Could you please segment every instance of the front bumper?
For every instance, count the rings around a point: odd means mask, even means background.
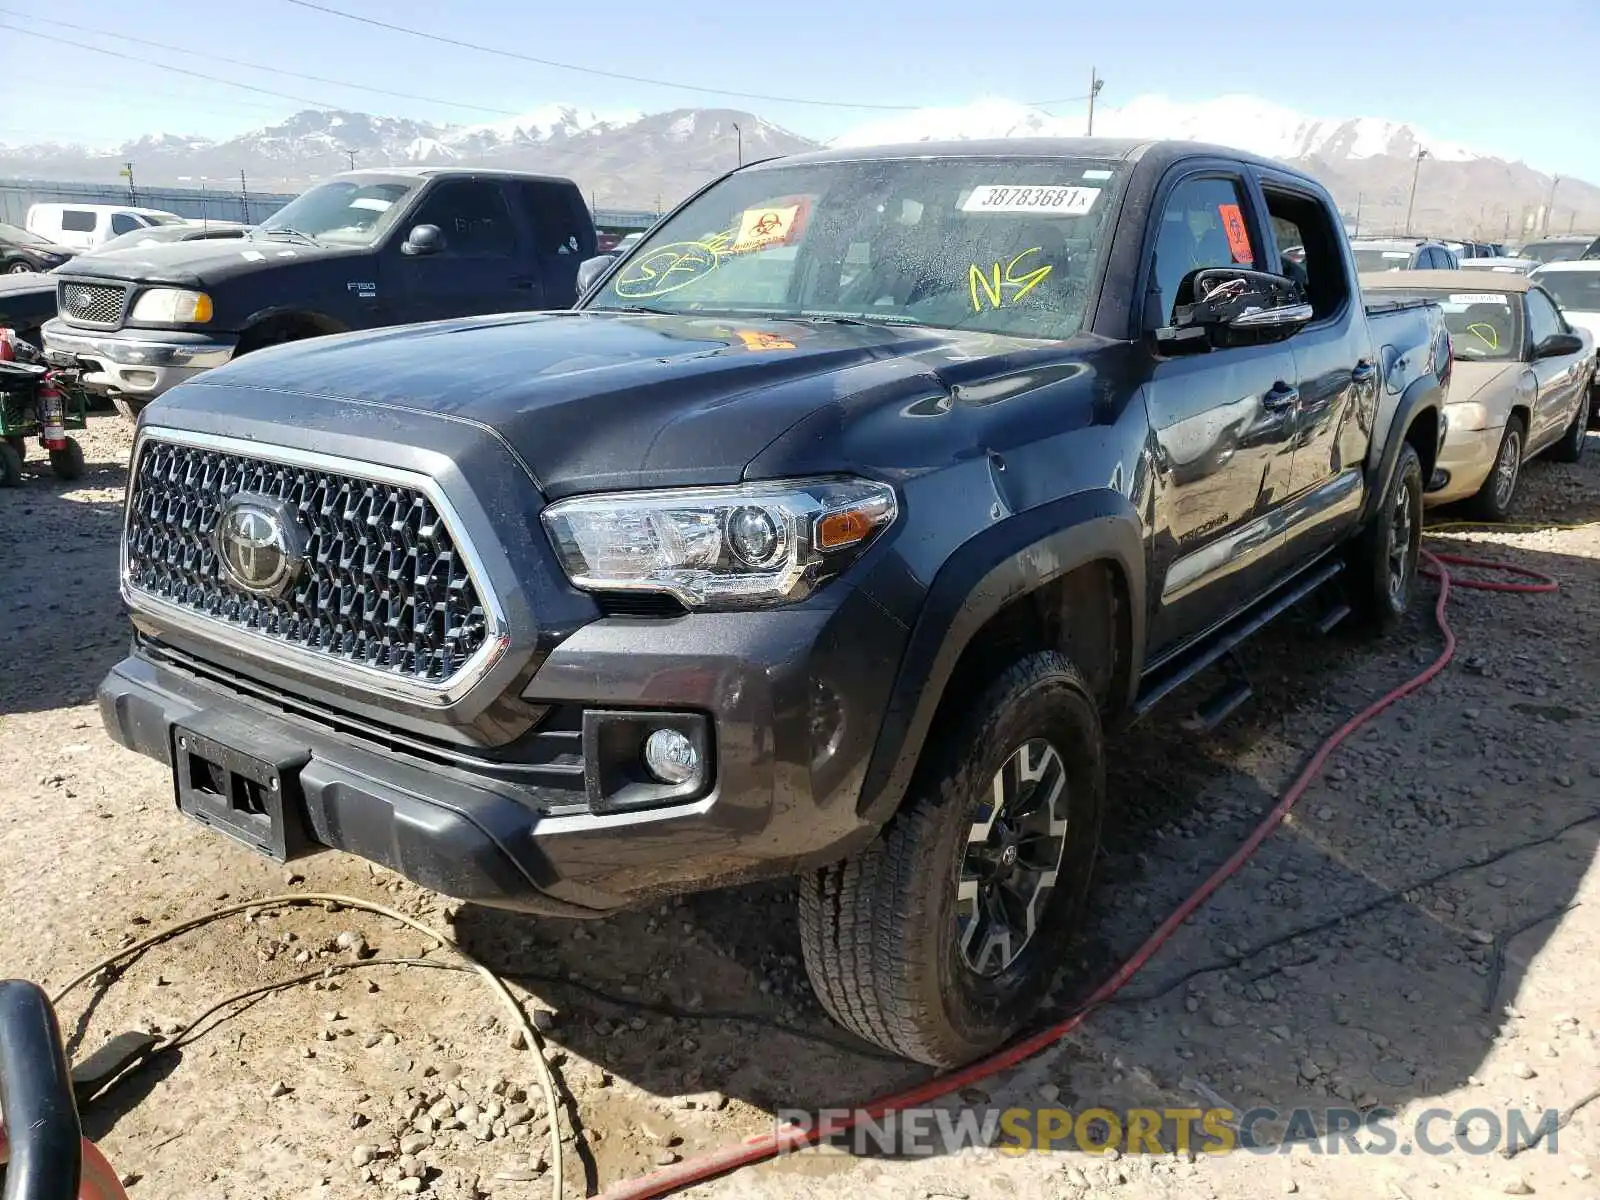
[[[175,730],[244,730],[261,746],[305,760],[297,775],[303,832],[310,842],[378,862],[433,890],[486,905],[574,917],[591,916],[659,896],[784,875],[843,857],[871,839],[877,830],[858,815],[856,801],[898,656],[883,651],[904,641],[904,630],[872,603],[854,596],[835,609],[693,615],[669,620],[604,619],[583,627],[555,647],[523,692],[548,708],[569,737],[564,765],[507,771],[503,754],[494,762],[347,723],[148,641],[112,670],[98,690],[103,721],[114,741],[172,766]],[[617,741],[587,732],[599,720],[634,717],[647,710],[703,722],[711,766],[706,784],[685,800],[634,809],[616,803]]]
[[[1459,501],[1475,495],[1482,487],[1492,468],[1504,434],[1504,425],[1475,430],[1463,428],[1453,421],[1447,431],[1436,463],[1435,480],[1444,479],[1443,485],[1425,493],[1425,506],[1432,507]]]
[[[200,334],[174,330],[124,329],[102,333],[69,325],[58,317],[45,323],[42,332],[46,349],[74,354],[87,364],[81,381],[90,391],[153,399],[191,377],[229,362],[239,343],[236,336]]]

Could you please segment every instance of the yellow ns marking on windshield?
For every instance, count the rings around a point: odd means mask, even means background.
[[[972,263],[969,268],[969,292],[974,313],[983,311],[983,299],[987,300],[990,307],[998,308],[1015,303],[1051,274],[1054,266],[1047,264],[1019,272],[1019,266],[1028,256],[1040,253],[1043,247],[1033,247],[1019,253],[1003,265],[998,261],[991,264],[987,271]]]

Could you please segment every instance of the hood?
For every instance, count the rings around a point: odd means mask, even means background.
[[[54,295],[56,287],[56,280],[53,274],[42,272],[34,272],[12,275],[0,275],[0,298],[5,298],[35,293]]]
[[[72,261],[67,273],[75,277],[91,277],[188,287],[212,286],[239,275],[256,273],[270,265],[317,261],[371,253],[371,247],[336,247],[315,245],[286,238],[237,238],[201,239],[137,246],[82,255]]]
[[[472,422],[492,430],[518,452],[550,499],[586,490],[737,482],[755,457],[808,415],[831,406],[878,407],[949,396],[951,386],[1022,366],[1044,354],[1056,363],[1072,358],[1063,345],[977,333],[879,325],[564,311],[477,318],[313,339],[257,352],[169,392],[159,406],[175,416],[187,402],[214,415],[260,415],[264,392],[293,393],[380,407],[393,414],[407,411]]]
[[[1449,388],[1448,403],[1475,401],[1482,402],[1490,399],[1494,389],[1504,389],[1508,398],[1518,379],[1528,369],[1528,365],[1519,361],[1468,361],[1457,359],[1452,365],[1452,377]]]

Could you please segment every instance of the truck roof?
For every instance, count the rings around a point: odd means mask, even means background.
[[[463,167],[419,167],[400,166],[363,168],[338,173],[330,178],[403,178],[416,179],[443,176],[482,177],[562,184],[573,184],[572,180],[567,177],[515,170]]]
[[[1307,178],[1304,173],[1282,163],[1231,147],[1174,139],[1161,140],[1118,138],[1046,138],[1040,137],[909,142],[867,146],[832,147],[776,159],[766,160],[766,164],[798,164],[923,157],[1068,158],[1118,159],[1133,163],[1150,157],[1163,165],[1189,158],[1222,157]]]

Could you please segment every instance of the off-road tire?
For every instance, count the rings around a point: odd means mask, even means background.
[[[1552,461],[1571,464],[1580,462],[1586,449],[1590,404],[1586,395],[1562,437],[1547,453]]]
[[[1390,630],[1404,617],[1415,591],[1420,555],[1423,512],[1423,480],[1421,459],[1415,447],[1408,442],[1402,444],[1389,484],[1365,530],[1354,542],[1348,567],[1350,604],[1365,629],[1378,634]],[[1401,561],[1405,565],[1397,592],[1392,569],[1400,533],[1395,517],[1403,502],[1409,515]]]
[[[121,395],[115,395],[110,398],[114,408],[122,417],[131,423],[136,423],[140,412],[150,401],[145,398],[132,398]]]
[[[28,447],[28,440],[26,436],[17,435],[8,437],[4,440],[17,455],[20,460],[26,462]]]
[[[1509,519],[1514,506],[1522,471],[1526,463],[1526,425],[1521,415],[1514,415],[1508,420],[1492,467],[1480,490],[1466,502],[1465,507],[1473,516],[1487,522],[1503,522]],[[1503,461],[1509,454],[1516,457],[1509,487],[1505,486],[1503,476]]]
[[[23,460],[9,443],[0,443],[0,488],[16,487],[22,482],[24,469]]]
[[[84,452],[80,444],[75,439],[67,438],[65,448],[49,451],[49,459],[53,473],[59,480],[70,481],[78,479],[83,475],[85,468]]]
[[[1008,1040],[1029,1020],[1051,983],[1082,917],[1101,832],[1105,796],[1103,732],[1092,690],[1079,670],[1062,654],[1044,650],[1019,659],[976,698],[930,732],[924,757],[900,810],[871,845],[849,859],[801,877],[799,912],[805,963],[817,996],[839,1025],[895,1053],[936,1067],[951,1067],[975,1058]],[[1067,791],[1067,828],[1055,887],[1047,894],[1034,933],[1010,965],[988,979],[966,964],[957,943],[957,885],[972,823],[993,795],[993,778],[1014,752],[1033,739],[1046,739],[1059,753]]]

